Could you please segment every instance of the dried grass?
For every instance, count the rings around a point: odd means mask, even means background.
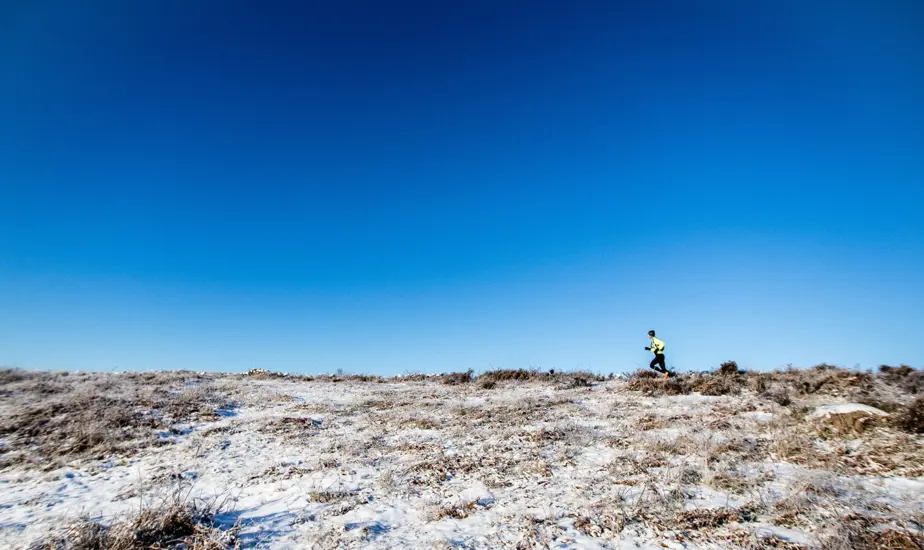
[[[679,529],[691,529],[695,530],[714,529],[733,522],[743,523],[755,521],[756,515],[753,505],[739,508],[724,508],[696,509],[683,512],[674,517],[673,524]]]
[[[488,390],[493,389],[497,386],[497,381],[493,379],[487,378],[479,378],[477,382],[478,387],[482,389]]]
[[[555,384],[560,389],[566,389],[586,387],[592,386],[594,382],[605,382],[606,377],[583,371],[559,371],[551,370],[547,371],[519,369],[498,369],[482,373],[477,379],[479,383],[491,381],[496,382],[542,382]]]
[[[827,534],[821,537],[820,550],[924,550],[924,535],[919,528],[913,529],[903,526],[896,525],[894,521],[889,521],[858,514],[849,514],[842,517],[827,529]]]
[[[918,394],[924,392],[924,371],[918,370],[906,365],[902,365],[898,367],[893,367],[886,365],[882,365],[879,369],[881,377],[889,384],[900,388],[905,392],[911,394]]]
[[[906,432],[914,434],[924,434],[924,395],[915,399],[912,403],[896,412],[893,416],[895,426]]]
[[[134,514],[120,518],[108,525],[85,517],[70,524],[60,532],[32,543],[29,550],[132,550],[155,549],[219,550],[239,548],[237,537],[238,528],[222,529],[216,526],[215,519],[220,510],[215,504],[186,500],[185,496],[179,492],[157,504],[143,507]]]
[[[683,395],[691,393],[692,389],[690,382],[690,377],[684,375],[672,377],[665,379],[661,375],[649,370],[638,370],[629,377],[627,381],[627,389],[634,391],[638,391],[648,396],[677,395]]]
[[[471,383],[473,380],[473,371],[471,369],[465,372],[456,372],[444,374],[441,377],[441,383],[449,385],[462,385]]]
[[[60,461],[71,458],[95,458],[113,454],[129,455],[158,442],[155,430],[170,431],[176,423],[212,421],[217,418],[220,410],[235,406],[229,400],[217,392],[209,379],[190,373],[144,373],[69,375],[50,373],[8,373],[4,375],[10,382],[7,387],[11,393],[4,404],[6,414],[0,415],[0,435],[6,443],[0,468],[19,463],[37,462],[47,469],[57,467]]]
[[[742,377],[735,375],[720,374],[722,375],[709,375],[698,377],[694,380],[692,386],[694,391],[697,391],[703,395],[712,396],[733,395],[737,395],[741,393],[744,382]]]

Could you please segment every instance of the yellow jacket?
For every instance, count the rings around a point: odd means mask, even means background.
[[[659,339],[655,337],[651,337],[651,344],[650,348],[653,354],[657,355],[659,354],[663,354],[665,347],[664,342]]]

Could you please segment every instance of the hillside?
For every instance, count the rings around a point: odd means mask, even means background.
[[[923,549],[924,535],[924,373],[908,368],[885,368],[873,374],[827,367],[756,374],[726,363],[717,373],[661,379],[644,374],[603,378],[586,374],[497,371],[474,378],[468,373],[385,379],[355,376],[294,377],[256,371],[247,376],[177,372],[103,374],[0,371],[0,547],[11,548],[137,548],[155,545],[195,548],[720,548]]]

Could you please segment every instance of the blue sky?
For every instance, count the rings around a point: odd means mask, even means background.
[[[5,5],[0,24],[0,363],[32,368],[241,370],[256,367],[287,371],[392,373],[528,367],[625,371],[647,363],[645,332],[654,327],[668,344],[668,365],[700,371],[731,358],[752,369],[826,362],[874,367],[881,363],[924,364],[924,98],[924,9],[920,2],[661,1],[645,2],[258,2],[45,1]]]

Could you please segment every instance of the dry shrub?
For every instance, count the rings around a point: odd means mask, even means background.
[[[514,381],[538,381],[558,384],[561,389],[588,387],[595,381],[601,382],[606,380],[605,377],[582,371],[565,372],[552,370],[546,371],[518,369],[500,369],[485,372],[478,377],[478,382],[490,380],[495,382]]]
[[[438,429],[439,426],[431,420],[426,418],[412,418],[401,423],[403,426],[409,428],[414,428],[424,430],[429,430]]]
[[[177,494],[156,505],[143,507],[134,515],[122,518],[109,525],[83,518],[71,524],[61,532],[32,543],[29,550],[138,550],[168,548],[194,550],[223,550],[238,547],[236,527],[225,531],[215,526],[215,517],[220,511],[217,506],[194,501],[187,501],[181,495]]]
[[[750,506],[746,506],[739,508],[727,508],[697,509],[685,511],[679,514],[674,518],[674,522],[677,528],[699,530],[709,528],[716,528],[732,522],[738,522],[742,523],[755,521],[756,515],[754,507]]]
[[[464,519],[468,517],[480,509],[486,509],[490,507],[490,504],[482,505],[476,500],[466,501],[468,500],[461,500],[457,503],[453,504],[448,504],[438,507],[431,513],[431,521],[438,521],[447,518],[459,520]]]
[[[248,371],[246,375],[251,378],[261,380],[270,380],[280,378],[286,378],[287,376],[285,373],[274,372],[264,369],[255,368]]]
[[[13,384],[18,390],[8,403],[12,413],[0,417],[0,436],[6,441],[4,467],[16,462],[39,460],[44,468],[56,468],[59,459],[71,457],[98,457],[112,453],[129,454],[157,442],[154,429],[170,431],[177,422],[215,420],[220,409],[234,406],[209,387],[200,385],[190,388],[185,385],[189,378],[177,373],[143,373],[103,374],[65,377],[72,383],[61,383],[62,376],[48,373],[37,373]],[[49,388],[57,388],[52,394],[48,393]]]
[[[880,375],[886,383],[900,388],[904,391],[910,394],[916,394],[924,392],[924,371],[918,370],[906,365],[902,365],[898,367],[893,367],[886,365],[882,365],[879,369]]]
[[[543,459],[533,461],[529,461],[523,469],[523,473],[532,474],[546,478],[551,477],[553,473],[551,466],[547,461]]]
[[[705,485],[715,490],[736,494],[746,494],[758,484],[758,480],[749,478],[743,473],[733,470],[714,472],[707,477]]]
[[[368,383],[381,383],[385,381],[381,376],[365,374],[350,374],[340,377],[340,378],[347,381],[359,382]]]
[[[4,368],[0,370],[0,386],[7,386],[7,385],[31,379],[40,374],[17,368]]]
[[[562,389],[570,389],[591,387],[594,381],[597,377],[589,373],[581,372],[576,372],[563,375],[559,383],[559,387]]]
[[[497,384],[496,380],[488,378],[479,378],[477,384],[479,388],[488,390],[495,388]]]
[[[500,369],[496,370],[488,371],[479,376],[479,380],[492,380],[496,382],[505,381],[524,381],[536,379],[540,377],[538,371],[533,370],[533,371],[522,369]]]
[[[452,385],[462,385],[471,383],[473,380],[473,370],[470,369],[465,372],[456,372],[444,374],[440,377],[443,384]]]
[[[375,398],[364,400],[354,407],[358,411],[366,411],[370,410],[381,411],[389,410],[407,406],[413,405],[413,402],[404,400],[399,400],[392,397],[388,397],[384,399]]]
[[[869,429],[865,426],[856,427],[855,421],[844,420],[843,432],[838,431],[830,424],[830,418],[824,422],[802,422],[794,415],[787,415],[761,426],[760,430],[766,430],[764,437],[768,439],[771,456],[775,459],[803,465],[815,469],[826,469],[842,474],[874,476],[893,476],[916,477],[924,474],[924,466],[920,459],[920,436],[889,429]],[[871,420],[878,427],[883,420],[878,419]]]
[[[677,376],[665,379],[661,375],[649,370],[638,370],[630,376],[627,382],[628,390],[639,391],[648,396],[677,395],[682,395],[689,394],[692,390],[689,376]]]
[[[560,441],[564,441],[575,433],[574,428],[552,428],[544,427],[537,431],[529,431],[523,432],[522,437],[525,441],[529,441],[540,444]]]
[[[767,458],[768,448],[768,441],[760,439],[748,437],[746,438],[737,438],[729,439],[717,445],[713,450],[713,454],[720,456],[727,455],[733,455],[749,461],[759,461]]]
[[[659,374],[652,370],[643,369],[639,369],[630,375],[629,379],[653,379],[662,377]]]
[[[785,431],[775,435],[771,441],[770,446],[770,450],[773,457],[779,460],[801,463],[810,462],[809,458],[817,458],[814,444],[812,439],[801,433],[793,431]]]
[[[914,434],[920,434],[924,433],[924,395],[917,398],[910,404],[893,415],[893,423],[900,429],[906,432]]]
[[[749,378],[749,388],[756,393],[760,395],[764,395],[770,391],[772,380],[772,375],[764,373],[760,373],[758,374],[752,374]]]
[[[392,382],[422,382],[430,380],[432,377],[432,375],[423,374],[419,373],[407,373],[400,376],[392,377],[386,380]]]
[[[735,376],[743,373],[739,368],[735,361],[728,361],[721,364],[716,373],[722,376]]]
[[[788,406],[792,404],[792,401],[788,391],[782,388],[769,391],[764,396],[781,406]]]
[[[692,385],[693,390],[708,396],[736,395],[740,394],[743,384],[741,377],[725,375],[706,375],[695,378]]]
[[[344,491],[314,491],[306,493],[311,502],[327,504],[347,499],[355,495],[355,493]]]
[[[762,397],[783,406],[791,405],[792,401],[787,387],[775,381],[778,376],[768,373],[749,373],[748,378],[748,385],[750,389]]]
[[[264,424],[263,430],[269,433],[280,434],[295,438],[302,438],[309,437],[318,433],[324,428],[322,422],[313,419],[309,417],[281,417],[269,421]]]
[[[637,418],[635,426],[638,430],[644,431],[660,429],[666,428],[668,426],[668,422],[666,418],[659,415],[648,413]]]
[[[687,377],[672,377],[674,378],[662,379],[662,389],[665,395],[683,395],[691,393],[692,389],[691,385]]]
[[[476,503],[472,502],[468,502],[459,505],[438,507],[432,514],[432,521],[438,521],[447,518],[460,520],[468,517],[476,510]]]
[[[631,520],[623,513],[617,509],[599,505],[588,514],[575,517],[573,527],[587,536],[598,538],[605,537],[614,537],[623,531],[625,527]]]
[[[822,394],[840,396],[853,396],[873,389],[875,378],[869,373],[848,370],[825,364],[821,364],[807,370],[792,369],[781,373],[774,373],[779,380],[786,383],[795,391],[804,395]]]
[[[924,535],[918,530],[898,528],[894,525],[883,520],[857,514],[850,514],[843,517],[828,530],[829,534],[821,539],[820,550],[924,550]]]
[[[386,380],[380,376],[365,374],[346,374],[339,372],[336,374],[327,375],[315,377],[314,380],[323,381],[328,381],[334,383],[348,382],[371,383],[384,383]]]
[[[752,532],[744,529],[737,529],[725,534],[718,534],[717,539],[729,542],[726,547],[740,548],[742,550],[811,550],[807,546],[795,543],[771,533]]]
[[[483,426],[499,426],[504,427],[517,426],[537,422],[546,418],[553,414],[553,408],[558,405],[570,402],[570,401],[559,402],[547,400],[541,400],[528,397],[516,401],[502,402],[495,406],[461,406],[452,410],[453,415],[466,421]]]

